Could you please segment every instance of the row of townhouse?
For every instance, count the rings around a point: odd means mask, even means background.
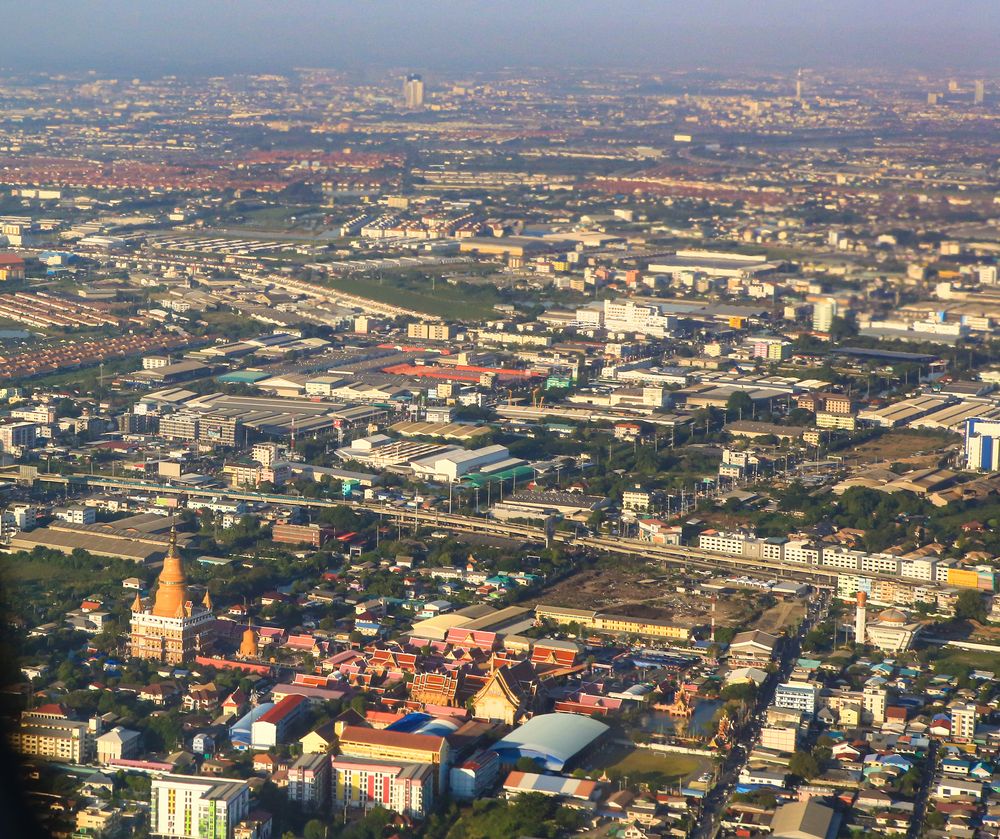
[[[706,530],[700,534],[698,544],[700,549],[733,556],[802,565],[919,581],[992,592],[995,582],[993,570],[986,566],[971,568],[960,566],[958,560],[928,556],[910,557],[881,553],[871,553],[811,542],[807,540],[778,537],[761,538],[745,532]]]

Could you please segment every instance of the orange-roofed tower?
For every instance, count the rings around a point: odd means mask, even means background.
[[[172,527],[169,545],[158,580],[157,590],[152,608],[142,608],[140,601],[134,604],[131,622],[131,653],[134,657],[178,664],[203,650],[211,638],[214,627],[210,598],[206,597],[202,604],[197,605],[188,601],[183,562],[177,544],[176,532]]]
[[[169,546],[158,581],[158,585],[152,614],[162,617],[175,617],[183,607],[186,601],[186,580],[181,556],[177,547],[175,527],[171,529]]]
[[[256,658],[258,654],[257,634],[249,625],[243,634],[239,651],[239,656],[243,658]]]

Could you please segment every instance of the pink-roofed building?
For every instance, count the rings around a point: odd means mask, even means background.
[[[331,679],[329,675],[323,675],[303,673],[295,673],[291,684],[323,688],[329,687]]]
[[[321,666],[324,671],[329,673],[336,672],[340,672],[340,668],[353,662],[359,660],[364,660],[364,655],[361,651],[353,649],[349,649],[334,654],[322,660]]]
[[[375,729],[384,729],[403,718],[406,714],[391,712],[386,712],[374,710],[368,710],[365,715],[365,721]]]
[[[455,647],[464,648],[474,648],[484,650],[490,650],[495,649],[498,643],[497,632],[482,630],[472,630],[456,627],[449,629],[446,639],[447,643]]]
[[[349,690],[324,687],[309,686],[304,684],[285,683],[276,685],[272,690],[272,698],[276,701],[289,696],[299,696],[315,703],[342,699],[350,694]]]
[[[311,634],[303,634],[289,635],[286,640],[284,646],[297,651],[312,653],[318,652],[320,648],[320,642]]]
[[[554,707],[555,712],[574,713],[584,715],[598,714],[605,715],[611,712],[620,710],[624,700],[584,693],[578,693],[555,702]]]
[[[258,645],[265,646],[271,644],[281,644],[285,642],[287,638],[287,634],[284,629],[275,627],[260,627],[258,631]]]

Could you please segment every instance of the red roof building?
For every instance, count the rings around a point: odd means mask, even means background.
[[[25,277],[25,261],[20,257],[15,254],[9,253],[2,253],[0,256],[0,280],[4,281],[15,280],[23,280]]]

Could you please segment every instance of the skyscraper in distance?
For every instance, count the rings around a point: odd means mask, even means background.
[[[979,105],[983,103],[984,99],[985,84],[983,80],[976,80],[974,84],[974,104]]]
[[[837,306],[836,301],[831,298],[827,298],[814,303],[812,325],[814,331],[823,333],[827,333],[831,332],[834,317],[837,315]]]
[[[412,110],[422,108],[424,100],[424,87],[422,77],[416,74],[408,74],[405,79],[403,89],[404,97],[406,108]]]

